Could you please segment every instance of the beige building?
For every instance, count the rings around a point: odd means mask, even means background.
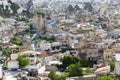
[[[33,16],[33,25],[36,26],[37,30],[38,35],[39,34],[43,34],[41,33],[40,33],[42,29],[43,29],[45,25],[44,26],[45,17],[44,19],[41,15],[37,15],[37,14]]]
[[[114,54],[115,56],[115,52],[111,49],[106,49],[103,53],[103,57],[104,59],[111,58]]]
[[[18,58],[18,54],[11,54],[11,58],[10,56],[11,60],[9,61],[8,62],[8,69],[12,69],[17,68],[15,69],[19,68],[19,63],[16,59]]]
[[[120,74],[120,54],[118,52],[115,56],[115,67],[114,71],[117,76],[119,76]]]

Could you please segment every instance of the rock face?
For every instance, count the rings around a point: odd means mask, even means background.
[[[120,1],[118,0],[51,0],[46,2],[49,2],[47,3],[52,2],[52,3],[55,2],[55,3],[59,1],[60,2],[79,2],[84,3],[88,2],[92,3],[96,4],[95,3],[103,4],[107,4],[111,5],[109,4],[114,5],[120,5]]]
[[[44,5],[46,9],[47,8],[52,9],[50,8],[56,9],[56,7],[52,7],[52,6],[57,5],[61,5],[63,8],[63,6],[67,6],[67,7],[71,4],[74,8],[76,4],[77,5],[78,5],[75,9],[79,10],[77,9],[79,9],[78,6],[83,9],[83,8],[89,11],[92,11],[93,9],[93,8],[98,10],[102,5],[107,5],[105,6],[110,5],[120,5],[120,0],[0,0],[0,4],[2,1],[3,5],[4,3],[7,5],[7,3],[4,2],[7,2],[8,1],[9,2],[13,1],[11,2],[16,3],[20,5],[20,9],[23,10],[27,10],[31,11],[35,8],[40,7],[44,7]],[[60,6],[59,10],[62,9],[63,10]]]
[[[96,4],[95,3],[103,4],[107,4],[111,5],[109,4],[114,5],[120,5],[120,0],[32,0],[30,1],[34,1],[33,2],[34,5],[38,5],[44,3],[50,3],[48,4],[59,2],[67,2],[71,3],[76,2],[85,3],[90,2],[88,3],[92,3]],[[12,0],[10,1],[14,2],[21,4],[24,4],[28,2],[29,0]]]

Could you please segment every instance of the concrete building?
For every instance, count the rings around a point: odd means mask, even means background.
[[[16,59],[18,58],[18,54],[11,54],[11,59],[12,60],[8,61],[8,69],[18,69],[19,67],[19,63]]]
[[[39,47],[38,48],[38,49],[43,50],[51,50],[51,43],[41,42]]]
[[[37,55],[36,57],[37,53],[36,51],[25,51],[20,53],[23,55],[24,55],[30,59],[30,65],[32,65],[36,64],[37,60]]]
[[[2,66],[1,64],[0,66],[0,80],[2,80],[3,75]]]
[[[37,29],[37,33],[41,35],[42,34],[43,34],[42,30],[44,29],[44,24],[45,20],[41,15],[37,15],[37,14],[33,16],[33,24]]]
[[[117,53],[115,56],[115,67],[114,71],[116,75],[120,76],[120,54]]]
[[[19,62],[15,60],[12,60],[8,62],[8,69],[18,69],[19,67],[19,63],[18,65]]]

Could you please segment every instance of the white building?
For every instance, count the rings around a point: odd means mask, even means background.
[[[51,50],[51,43],[41,43],[40,46],[40,50]]]
[[[3,37],[2,40],[3,43],[9,43],[10,42],[10,38],[8,37]]]
[[[37,53],[36,51],[25,51],[20,53],[23,55],[24,55],[30,59],[30,65],[32,65],[36,64],[37,60],[37,55],[36,57]]]
[[[43,62],[47,64],[51,61],[53,60],[53,56],[48,56],[44,58]]]
[[[60,65],[63,64],[59,61],[51,61],[47,64],[50,65]]]
[[[2,69],[2,65],[0,65],[0,80],[2,79],[3,75]]]
[[[4,74],[3,79],[4,80],[17,80],[17,78],[14,78],[11,74],[10,76],[10,72],[9,74],[8,72]]]
[[[16,60],[11,60],[9,61],[8,62],[8,69],[18,69],[19,67],[19,62]]]
[[[18,58],[18,54],[11,54],[11,58],[10,56],[11,60],[9,61],[8,62],[8,69],[10,69],[17,68],[15,69],[19,68],[19,63],[16,59]]]
[[[18,58],[18,54],[11,54],[11,60],[16,60]]]
[[[71,47],[74,48],[78,48],[78,40],[72,40],[72,42]]]
[[[116,75],[120,75],[120,54],[116,54],[115,57],[115,69],[114,70]]]
[[[50,45],[53,47],[57,47],[62,45],[62,43],[58,42],[54,42]]]
[[[29,64],[26,68],[30,69],[34,68],[33,69],[37,67],[38,69],[39,65],[35,63],[37,63],[37,55],[36,57],[37,53],[36,51],[25,51],[20,53],[20,54],[24,55],[30,59],[30,66]],[[9,62],[8,60],[8,67],[9,69],[16,68],[16,69],[19,68],[19,62],[17,60],[19,54],[11,54],[11,58]]]

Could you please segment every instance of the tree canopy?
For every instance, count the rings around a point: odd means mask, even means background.
[[[78,76],[82,76],[82,69],[79,63],[75,64],[71,64],[68,68],[69,76],[72,77]]]
[[[0,6],[0,16],[6,17],[10,17],[10,11],[8,5],[4,6],[3,4],[1,5]]]
[[[14,44],[19,45],[21,46],[22,44],[23,46],[22,41],[19,37],[14,36],[16,37],[12,37],[14,38],[10,41]]]
[[[66,80],[68,75],[69,74],[64,73],[56,76],[56,80]]]
[[[54,42],[55,40],[55,36],[53,34],[51,37],[43,36],[42,39],[50,42]]]
[[[30,64],[30,62],[29,58],[28,58],[23,55],[19,55],[17,59],[19,63],[19,67],[22,68],[23,68]]]
[[[112,72],[113,70],[114,72],[115,62],[111,60],[110,62],[109,60],[109,64]]]
[[[69,65],[74,64],[79,62],[79,59],[73,56],[64,56],[62,59],[62,63],[64,68],[68,67]]]
[[[55,70],[51,70],[49,74],[48,73],[48,77],[52,80],[55,80],[56,76],[56,71]]]
[[[68,75],[67,73],[64,73],[57,75],[55,70],[51,70],[49,74],[48,73],[48,77],[52,80],[66,80]]]
[[[94,62],[84,59],[81,59],[80,61],[81,67],[93,67],[94,63]]]
[[[45,11],[42,9],[36,9],[35,12],[35,14],[40,15],[43,17],[45,16]]]
[[[3,48],[2,51],[3,54],[8,57],[10,56],[10,52],[9,49],[7,49]]]
[[[18,9],[20,8],[17,4],[13,3],[11,3],[10,8],[12,9],[14,16],[16,14]]]

